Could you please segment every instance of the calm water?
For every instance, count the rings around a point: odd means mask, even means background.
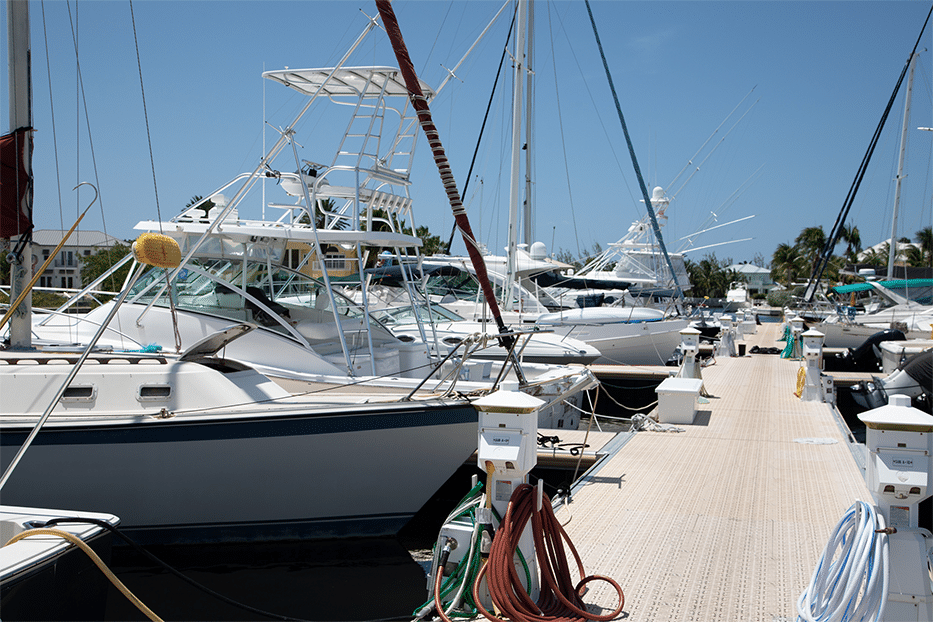
[[[427,598],[426,572],[430,564],[430,552],[445,516],[471,487],[472,474],[483,475],[474,467],[462,467],[396,538],[362,539],[318,542],[242,545],[147,547],[152,554],[197,582],[236,601],[279,616],[305,620],[408,620]],[[229,605],[196,589],[133,550],[123,547],[115,549],[111,566],[121,580],[149,607],[164,620],[281,620]],[[148,619],[114,588],[110,588],[106,620],[144,620]],[[534,471],[533,479],[544,478],[546,491],[553,496],[559,487],[568,487],[573,474],[558,470]]]
[[[266,544],[262,546],[150,547],[151,552],[198,583],[237,601],[282,616],[310,620],[362,620],[409,616],[414,606],[425,594],[424,572],[396,539],[361,539],[343,542]],[[192,587],[174,575],[135,554],[116,551],[112,567],[126,586],[164,620],[260,620],[279,619],[229,605]],[[143,620],[147,619],[114,588],[108,597],[107,620]]]

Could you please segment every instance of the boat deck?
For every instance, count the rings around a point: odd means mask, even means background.
[[[720,358],[702,372],[709,399],[700,406],[694,424],[678,426],[683,432],[642,431],[631,436],[621,448],[583,477],[571,504],[559,508],[556,513],[581,556],[586,572],[615,578],[625,592],[624,616],[631,620],[769,621],[796,619],[796,601],[806,587],[833,528],[854,501],[871,499],[847,440],[847,432],[828,403],[803,402],[793,395],[799,362],[772,355],[749,355],[739,358]],[[583,599],[605,614],[617,605],[614,589],[597,580]],[[763,324],[743,341],[748,345],[777,346],[778,324]]]

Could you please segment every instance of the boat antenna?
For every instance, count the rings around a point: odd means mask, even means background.
[[[517,358],[513,347],[515,339],[503,322],[496,298],[489,280],[485,264],[476,242],[451,169],[436,127],[433,122],[427,100],[422,91],[390,0],[376,0],[376,4],[390,40],[408,89],[411,103],[416,112],[429,144],[450,204],[457,226],[460,230],[485,298],[499,330],[499,344],[509,352],[511,357]],[[521,384],[525,384],[525,379],[516,360],[514,360],[516,372],[519,377]]]
[[[850,188],[824,247],[819,260],[815,266],[803,298],[804,303],[810,303],[824,271],[829,261],[832,250],[837,244],[842,232],[844,223],[866,171],[867,167],[879,140],[884,125],[891,110],[900,87],[907,73],[933,11],[932,6],[925,20],[920,33],[903,68],[876,129]]]
[[[515,23],[515,16],[514,13],[506,39],[506,43],[503,48],[495,78],[491,91],[484,116],[476,143],[464,186],[463,195],[466,195],[472,173],[484,133],[486,125],[494,98],[504,62],[507,53],[508,45]],[[454,238],[457,228],[457,223],[455,221],[447,244],[447,253],[450,254]]]
[[[672,278],[674,287],[675,298],[681,302],[683,298],[683,292],[679,284],[677,276],[663,240],[658,222],[636,157],[632,143],[624,118],[616,90],[614,86],[606,57],[600,40],[589,0],[585,2],[596,40],[620,121],[646,207],[651,221],[653,230]]]

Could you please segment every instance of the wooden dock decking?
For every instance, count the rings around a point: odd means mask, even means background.
[[[701,405],[694,424],[679,426],[684,432],[637,432],[613,455],[582,477],[571,503],[556,512],[581,556],[586,573],[615,578],[625,592],[624,619],[635,621],[780,621],[796,619],[796,601],[806,587],[833,528],[856,500],[872,501],[861,472],[831,405],[817,402],[803,402],[793,395],[799,362],[772,355],[751,355],[740,358],[720,358],[702,372],[710,403]],[[591,582],[584,600],[606,614],[616,607],[616,594],[605,582]],[[746,345],[775,346],[779,325],[765,323],[745,339]]]

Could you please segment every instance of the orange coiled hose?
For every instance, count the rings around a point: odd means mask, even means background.
[[[523,484],[513,492],[506,515],[495,535],[487,562],[481,569],[473,586],[473,596],[479,610],[487,619],[517,622],[574,622],[583,620],[606,621],[614,619],[621,613],[624,605],[624,594],[617,582],[608,577],[597,575],[585,576],[580,556],[554,514],[548,495],[542,495],[541,511],[535,511],[536,490],[530,484]],[[535,549],[541,576],[540,594],[537,602],[532,601],[521,581],[513,560],[523,530],[530,517]],[[614,587],[619,597],[618,607],[609,615],[598,615],[587,611],[582,598],[585,585],[594,580],[606,581]],[[503,619],[491,614],[481,604],[479,589],[484,575],[494,607],[505,615]],[[576,561],[581,581],[574,586],[563,544],[564,539]]]

